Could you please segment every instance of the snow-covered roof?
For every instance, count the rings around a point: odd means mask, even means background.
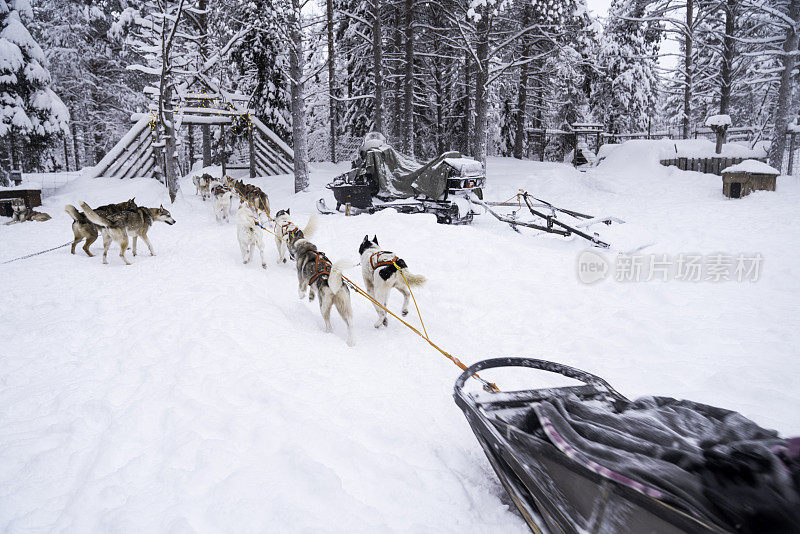
[[[744,172],[757,174],[780,175],[779,171],[765,163],[757,160],[749,159],[738,164],[725,168],[721,173],[739,173]]]
[[[705,125],[709,127],[722,126],[730,126],[732,123],[730,116],[726,114],[721,114],[719,115],[713,115],[708,117],[705,122]]]

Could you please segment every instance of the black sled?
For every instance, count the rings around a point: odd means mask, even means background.
[[[528,358],[499,358],[482,361],[468,368],[456,381],[454,396],[503,486],[533,532],[554,534],[603,533],[660,533],[795,532],[800,511],[796,506],[797,488],[789,482],[784,489],[788,500],[779,503],[769,502],[775,493],[765,491],[761,494],[767,502],[765,514],[742,518],[733,517],[741,510],[755,510],[744,494],[726,485],[705,489],[706,493],[681,493],[683,488],[679,481],[677,495],[659,486],[655,474],[642,482],[612,471],[599,464],[603,459],[592,461],[552,432],[551,422],[538,411],[537,405],[567,399],[574,405],[603,406],[622,411],[634,404],[615,390],[604,380],[590,373],[556,363]],[[524,367],[552,372],[580,381],[580,385],[523,391],[493,393],[481,391],[469,393],[464,390],[465,382],[476,373],[496,367]],[[723,418],[730,416],[749,423],[762,443],[773,447],[782,442],[774,431],[764,430],[735,412],[672,399],[653,397],[648,399],[698,407]],[[686,486],[702,487],[697,480],[706,480],[700,473],[708,466],[702,466],[697,471],[686,473]]]

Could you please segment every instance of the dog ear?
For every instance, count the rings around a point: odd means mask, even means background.
[[[373,243],[376,245],[378,245],[378,240],[376,235],[374,235],[373,239]]]

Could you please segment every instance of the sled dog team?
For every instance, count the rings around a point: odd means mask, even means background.
[[[352,310],[349,287],[343,281],[343,270],[357,266],[348,260],[333,262],[309,240],[316,230],[317,216],[312,214],[304,228],[300,229],[291,219],[290,209],[276,212],[271,231],[275,236],[278,264],[286,262],[286,254],[295,262],[298,281],[298,297],[304,299],[308,291],[308,301],[318,300],[326,332],[332,332],[330,317],[332,308],[335,308],[347,326],[347,345],[353,346]],[[412,287],[424,285],[426,278],[408,271],[406,262],[391,252],[379,249],[377,235],[371,240],[366,235],[359,247],[363,277],[367,292],[385,308],[390,291],[393,287],[404,295],[402,315],[407,316],[410,294],[405,282]],[[252,201],[253,195],[243,196],[238,188],[236,193],[246,200],[241,201],[236,214],[237,236],[244,265],[251,261],[255,248],[258,248],[262,267],[266,268],[262,227],[257,214],[259,205]],[[374,304],[378,317],[375,328],[388,325],[386,310]],[[269,201],[264,197],[265,211],[269,217]]]
[[[215,181],[208,173],[192,179],[202,200],[212,199],[214,215],[219,223],[227,223],[232,213],[234,196],[240,200],[235,216],[238,241],[244,265],[251,261],[256,247],[259,252],[262,268],[267,267],[264,251],[265,246],[259,212],[265,213],[273,222],[271,231],[275,236],[278,264],[285,263],[287,254],[295,262],[298,280],[298,295],[302,300],[308,294],[309,301],[318,300],[326,332],[332,332],[330,318],[331,310],[335,307],[347,326],[347,345],[354,345],[350,291],[343,278],[343,270],[357,266],[348,260],[333,262],[308,239],[316,232],[317,216],[312,215],[303,229],[292,221],[289,209],[279,211],[271,218],[268,196],[259,187],[225,176]],[[84,212],[71,205],[65,206],[65,210],[73,219],[72,227],[74,235],[71,251],[75,255],[75,246],[85,239],[83,250],[91,257],[90,246],[101,234],[103,238],[103,263],[107,263],[108,250],[114,241],[120,246],[120,256],[126,264],[130,264],[125,254],[132,236],[132,255],[137,255],[137,240],[140,236],[152,254],[156,255],[146,233],[155,221],[159,221],[171,225],[176,222],[164,207],[152,208],[138,206],[133,198],[124,202],[91,208],[84,202],[79,203]],[[389,251],[380,249],[377,236],[365,236],[358,248],[363,279],[366,290],[381,306],[374,304],[378,317],[375,328],[388,325],[387,313],[382,307],[386,306],[391,289],[397,289],[404,297],[402,315],[407,316],[410,296],[408,286],[415,287],[425,284],[425,277],[409,272],[405,261]]]

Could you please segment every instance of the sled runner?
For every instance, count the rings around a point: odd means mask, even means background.
[[[798,531],[800,511],[796,484],[787,473],[800,473],[795,459],[785,463],[784,452],[793,448],[775,432],[762,428],[737,413],[692,402],[653,396],[631,401],[613,389],[606,381],[592,374],[557,363],[527,358],[499,358],[482,361],[468,368],[456,381],[454,395],[499,479],[531,529],[538,533],[671,533],[770,532]],[[465,382],[476,373],[498,367],[521,367],[553,372],[578,381],[580,385],[510,392],[465,392]]]

